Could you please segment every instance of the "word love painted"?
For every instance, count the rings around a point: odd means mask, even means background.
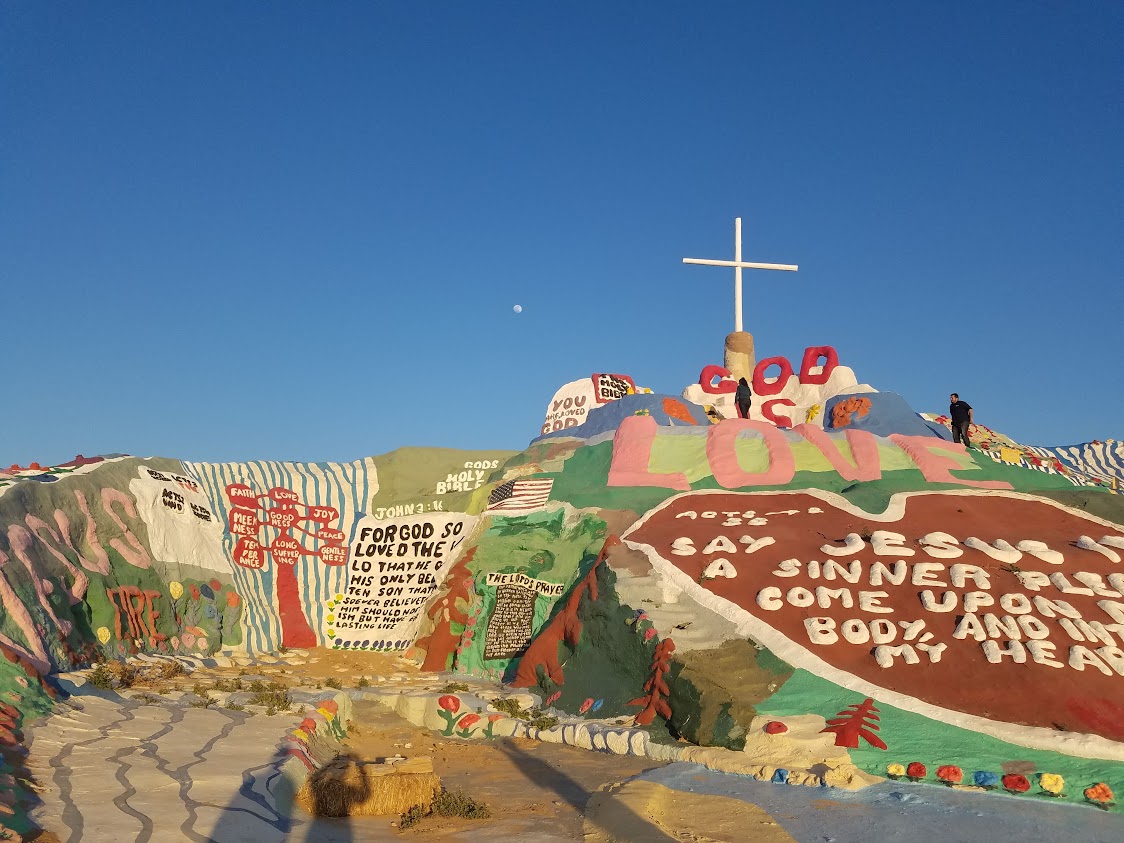
[[[831,493],[745,493],[697,492],[676,496],[646,516],[623,537],[704,603],[751,629],[751,635],[797,666],[823,673],[842,684],[907,695],[932,706],[1014,724],[1084,733],[1124,742],[1124,718],[1106,715],[1124,696],[1124,528],[1028,495],[966,493],[917,493],[895,496],[885,514],[871,516]]]
[[[849,430],[844,433],[829,433],[812,424],[799,424],[791,431],[784,431],[769,423],[748,419],[727,419],[699,432],[706,437],[705,453],[712,476],[723,488],[732,489],[791,483],[797,470],[794,444],[809,442],[842,478],[849,481],[870,481],[882,478],[880,448],[887,444],[903,451],[922,473],[926,481],[978,488],[1010,490],[1012,486],[1007,482],[971,480],[952,475],[951,471],[967,468],[961,462],[966,452],[964,446],[933,437],[892,434],[887,440],[865,431]],[[681,436],[683,431],[660,427],[651,416],[633,416],[624,418],[615,434],[612,459],[607,482],[608,486],[653,486],[681,490],[691,488],[686,474],[679,471],[653,472],[649,468],[653,449],[661,436]],[[763,472],[748,472],[740,465],[736,446],[739,438],[760,438],[767,452],[768,466]],[[691,468],[696,458],[694,452],[685,452],[683,469]],[[840,445],[845,442],[850,455],[846,456]]]

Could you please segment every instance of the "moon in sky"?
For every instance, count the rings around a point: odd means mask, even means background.
[[[518,314],[522,312],[523,309],[521,305],[516,304],[513,308],[514,313]]]

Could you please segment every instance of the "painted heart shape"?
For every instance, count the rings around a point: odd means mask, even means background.
[[[884,514],[868,514],[834,493],[810,490],[798,492],[688,492],[669,499],[634,524],[622,537],[630,546],[643,550],[663,574],[704,605],[738,623],[756,640],[790,663],[889,704],[1024,745],[1124,761],[1124,720],[1096,702],[1124,699],[1124,527],[1039,498],[1011,492],[925,492],[896,494]]]

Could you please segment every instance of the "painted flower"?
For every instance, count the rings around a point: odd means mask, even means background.
[[[891,778],[895,779],[904,776],[906,773],[906,769],[901,763],[892,763],[887,765],[887,775]]]
[[[458,712],[460,707],[460,703],[459,698],[454,695],[450,695],[442,695],[438,700],[438,706],[444,710],[454,714]]]
[[[181,637],[181,642],[184,646],[189,648],[193,646],[198,638],[192,633],[185,631]]]
[[[19,685],[25,688],[29,688],[29,684],[27,678],[21,675],[16,675],[15,680]]]
[[[506,718],[506,715],[501,713],[494,713],[489,715],[487,719],[489,723],[494,723]]]
[[[98,639],[103,645],[108,643],[111,637],[110,631],[107,626],[98,627],[96,634]]]
[[[169,642],[173,649],[178,649],[181,643],[178,636],[173,636]]]
[[[788,731],[789,727],[784,723],[780,721],[770,721],[765,725],[764,730],[766,733],[771,735],[782,734]]]
[[[598,699],[593,705],[591,709],[590,708],[591,713],[596,713],[602,707],[604,703],[604,699]]]
[[[197,600],[200,598],[200,590],[196,585],[192,584],[189,587],[190,594],[192,599]]]
[[[1042,773],[1039,779],[1039,783],[1042,789],[1048,793],[1055,796],[1062,794],[1065,783],[1064,778],[1060,775],[1056,774]]]
[[[557,691],[548,697],[545,701],[545,705],[550,706],[559,699],[561,695],[561,691]]]
[[[927,774],[927,768],[923,763],[917,762],[911,762],[906,769],[906,775],[912,779],[923,779]]]
[[[201,651],[208,651],[208,641],[206,637],[202,637],[196,640],[196,644]]]
[[[213,600],[215,595],[214,589],[208,584],[204,584],[199,587],[198,591],[202,594],[202,596],[209,600]]]
[[[948,784],[959,784],[963,779],[963,771],[958,766],[952,765],[943,765],[938,768],[936,775],[939,780]]]
[[[210,619],[214,619],[217,615],[217,611],[213,603],[207,603],[204,607],[203,613],[206,618]]]
[[[217,579],[212,579],[208,583],[213,590],[217,592],[221,590],[222,586],[221,582]]]
[[[1084,795],[1087,800],[1105,806],[1114,802],[1114,794],[1110,787],[1106,784],[1102,782],[1094,785],[1084,790]]]
[[[173,600],[177,600],[182,596],[184,589],[182,584],[177,581],[169,582],[169,594]]]
[[[1009,774],[1003,776],[1001,781],[1004,788],[1013,793],[1022,793],[1030,790],[1030,782],[1025,776],[1018,774]]]
[[[986,770],[978,770],[972,774],[972,781],[976,783],[976,787],[991,789],[999,787],[999,777],[993,772],[989,772]]]
[[[644,640],[647,641],[651,640],[656,634],[656,630],[650,627],[644,630]]]
[[[241,602],[240,596],[235,591],[228,591],[226,597],[228,607],[235,608],[239,606]]]
[[[467,730],[481,720],[480,716],[473,713],[467,714],[458,721],[457,726],[459,731]]]

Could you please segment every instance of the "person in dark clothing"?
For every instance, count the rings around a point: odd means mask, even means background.
[[[950,413],[953,441],[957,443],[963,443],[966,448],[970,448],[969,433],[969,425],[973,422],[972,407],[965,402],[960,400],[957,393],[951,393],[950,398]]]
[[[749,413],[752,400],[752,394],[751,389],[744,377],[739,379],[735,395],[735,400],[740,418],[749,418]]]

